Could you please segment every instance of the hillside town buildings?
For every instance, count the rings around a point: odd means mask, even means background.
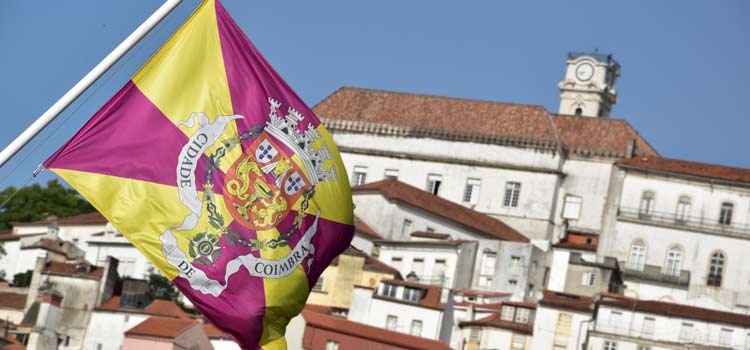
[[[340,255],[312,286],[306,309],[291,322],[286,334],[289,349],[522,349],[554,350],[743,349],[750,348],[750,197],[750,170],[662,157],[626,120],[613,118],[621,66],[612,56],[595,52],[568,54],[557,114],[537,106],[345,87],[332,93],[313,108],[334,137],[350,177],[355,208],[355,236],[350,248]],[[0,314],[12,324],[8,334],[30,349],[115,349],[152,344],[184,344],[184,339],[217,349],[237,349],[236,344],[198,316],[187,315],[174,303],[151,299],[143,279],[157,271],[101,214],[90,214],[13,224],[13,231],[0,234],[8,255],[0,259],[0,273],[7,280],[31,270],[29,287],[0,286]],[[148,324],[170,324],[167,331],[155,334]]]

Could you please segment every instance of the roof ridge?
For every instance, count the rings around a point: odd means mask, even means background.
[[[528,104],[512,102],[494,101],[461,97],[449,96],[425,93],[418,93],[399,91],[379,89],[348,86],[342,86],[327,97],[324,100],[338,92],[344,90],[354,90],[385,93],[388,94],[393,94],[413,96],[437,98],[473,102],[494,104],[498,104],[529,107],[540,108],[546,112],[550,113],[542,104]]]

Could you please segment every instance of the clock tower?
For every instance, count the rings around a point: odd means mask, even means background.
[[[597,52],[591,53],[569,53],[566,61],[567,67],[564,81],[560,82],[558,86],[561,92],[559,114],[576,115],[591,117],[609,117],[612,107],[617,101],[617,95],[614,86],[620,74],[620,65],[613,59],[611,54],[604,54]]]

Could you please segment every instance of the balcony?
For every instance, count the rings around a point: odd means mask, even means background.
[[[638,208],[620,207],[618,210],[618,219],[622,221],[633,222],[675,229],[692,231],[704,233],[710,233],[741,238],[750,238],[750,225],[747,223],[734,222],[730,225],[723,225],[719,223],[717,217],[712,217],[708,218],[688,216],[689,217],[679,217],[674,213],[652,211],[648,213],[641,213]]]
[[[707,330],[703,329],[683,334],[679,334],[679,324],[674,324],[674,329],[665,327],[661,329],[657,328],[650,330],[646,330],[641,327],[632,327],[628,326],[629,320],[625,320],[617,322],[619,324],[612,324],[610,319],[606,318],[596,322],[589,326],[589,335],[593,337],[598,337],[607,339],[625,339],[636,343],[641,342],[651,342],[653,348],[665,348],[704,349],[733,349],[727,344],[722,344],[718,342],[718,338],[712,338]]]
[[[661,267],[650,265],[644,265],[640,271],[636,266],[632,266],[629,264],[624,264],[623,277],[626,280],[630,280],[643,281],[687,288],[690,282],[690,271],[686,270],[681,270],[679,275],[671,275],[664,273]]]

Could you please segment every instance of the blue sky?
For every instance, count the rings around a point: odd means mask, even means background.
[[[538,105],[556,113],[559,101],[558,83],[563,77],[566,52],[598,49],[613,54],[623,67],[617,88],[620,100],[611,114],[629,121],[663,156],[750,168],[750,136],[750,115],[745,104],[750,97],[750,20],[750,3],[745,1],[633,1],[621,2],[583,1],[371,1],[264,1],[224,0],[225,7],[269,61],[311,107],[342,85]],[[101,1],[95,0],[63,1],[0,1],[0,102],[3,125],[0,129],[0,148],[5,146],[81,78],[161,4],[156,0]],[[137,69],[155,51],[199,3],[195,0],[187,0],[152,34],[12,161],[0,170],[0,187],[25,184],[34,168],[65,142]],[[45,181],[53,176],[47,171],[35,181]]]

